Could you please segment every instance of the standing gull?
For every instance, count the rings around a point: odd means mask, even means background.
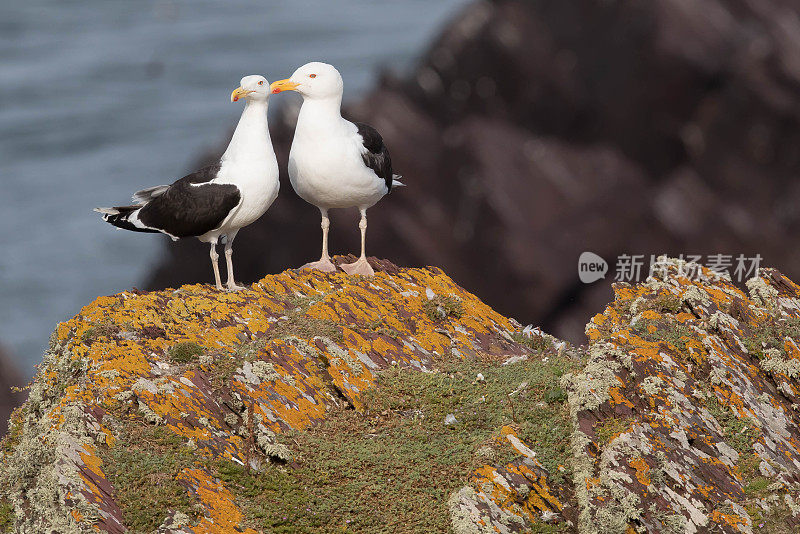
[[[362,123],[352,123],[341,117],[341,104],[343,93],[343,82],[340,73],[330,64],[311,62],[297,69],[289,79],[274,82],[270,87],[273,93],[291,90],[299,92],[304,98],[299,115],[289,158],[288,170],[292,185],[299,196],[319,209],[322,217],[321,226],[323,235],[321,259],[304,266],[329,272],[336,270],[328,253],[329,209],[357,207],[362,215],[359,225],[361,232],[361,255],[356,262],[340,266],[347,274],[373,275],[374,271],[367,261],[365,253],[365,240],[367,225],[366,210],[375,204],[395,186],[403,186],[393,174],[390,156],[381,136],[373,127]]]
[[[264,77],[257,75],[243,77],[240,86],[231,93],[231,102],[245,99],[245,106],[228,148],[217,163],[203,168],[176,181],[172,184],[153,187],[136,192],[133,196],[134,205],[109,208],[96,208],[107,222],[119,228],[140,232],[163,233],[175,240],[186,237],[196,237],[203,242],[210,243],[210,255],[217,289],[222,289],[216,247],[219,240],[224,236],[228,279],[225,287],[230,290],[244,289],[235,283],[232,260],[232,245],[238,231],[261,217],[275,200],[279,191],[278,167],[267,125],[269,84]]]

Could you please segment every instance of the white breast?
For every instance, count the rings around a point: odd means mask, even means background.
[[[266,157],[243,160],[239,159],[224,163],[217,176],[212,182],[233,184],[239,188],[241,199],[239,206],[227,217],[220,229],[220,233],[241,228],[250,224],[262,216],[276,199],[279,191],[278,166],[274,153],[270,150]]]
[[[363,147],[362,140],[353,124],[342,120],[345,124],[337,131],[316,135],[304,135],[300,123],[290,152],[288,169],[292,186],[300,197],[310,203],[322,208],[345,208],[352,207],[367,208],[373,205],[388,192],[384,181],[365,165],[362,157]]]

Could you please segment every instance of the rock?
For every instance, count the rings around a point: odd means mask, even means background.
[[[698,282],[679,275],[680,262],[669,259],[666,275],[639,286],[616,285],[614,303],[587,325],[589,363],[582,372],[564,377],[575,431],[571,441],[577,462],[574,476],[580,533],[622,532],[631,527],[638,532],[752,532],[760,529],[793,528],[799,524],[795,500],[800,464],[800,427],[796,409],[800,385],[794,369],[800,358],[800,287],[774,269],[762,269],[758,277],[748,282],[750,296],[705,268]],[[769,500],[789,495],[790,503],[777,508],[764,505]],[[765,302],[763,294],[774,296]]]
[[[58,325],[26,403],[12,421],[12,433],[3,444],[0,460],[5,477],[0,487],[0,512],[5,502],[25,513],[16,516],[15,531],[114,532],[143,528],[138,515],[127,516],[107,470],[115,472],[140,454],[151,455],[170,447],[176,457],[222,459],[257,471],[270,462],[292,463],[292,453],[285,443],[277,443],[277,433],[305,429],[320,422],[335,407],[362,407],[362,397],[383,369],[432,372],[443,355],[498,362],[528,350],[510,340],[519,325],[500,315],[461,288],[438,269],[400,269],[390,263],[372,259],[377,275],[370,279],[307,271],[289,271],[262,279],[248,290],[232,293],[197,284],[158,292],[125,292],[95,300],[72,319]],[[237,529],[245,519],[231,487],[214,475],[213,464],[190,464],[170,475],[165,463],[136,485],[157,480],[150,493],[171,484],[179,494],[189,492],[196,505],[182,510],[175,495],[176,509],[143,520],[165,532],[211,532],[210,528]],[[428,317],[425,288],[433,288],[438,296],[458,297],[463,317]],[[201,349],[175,363],[172,347],[190,343]],[[187,513],[194,514],[188,527]]]
[[[451,496],[448,503],[454,530],[457,534],[490,531],[504,533],[529,532],[533,523],[564,523],[565,518],[573,519],[572,505],[564,502],[565,489],[554,485],[548,479],[549,474],[530,449],[516,437],[516,433],[512,427],[506,426],[500,430],[500,437],[495,440],[495,446],[499,449],[509,449],[518,455],[517,459],[503,466],[486,465],[475,471],[469,486],[465,486]]]
[[[126,292],[97,299],[56,329],[25,404],[13,415],[11,432],[0,446],[0,527],[21,532],[257,532],[284,523],[372,532],[376,525],[424,522],[459,533],[520,533],[552,528],[583,533],[748,532],[800,527],[800,415],[800,287],[774,269],[763,269],[747,283],[748,294],[706,268],[693,280],[682,274],[685,262],[664,258],[662,275],[640,285],[616,284],[614,301],[585,326],[589,346],[575,347],[501,316],[436,268],[404,269],[373,257],[374,279],[296,270],[268,276],[244,291],[229,294],[201,284],[154,292]],[[461,306],[444,317],[432,313],[428,288],[436,299],[450,298]],[[428,481],[448,490],[438,502],[415,486]],[[384,509],[401,504],[402,518],[379,516]],[[176,345],[196,347],[176,360]],[[531,343],[533,335],[549,342]]]

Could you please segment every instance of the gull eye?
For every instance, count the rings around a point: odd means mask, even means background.
[[[315,74],[310,74],[309,77],[312,78],[316,78],[317,75]]]
[[[259,81],[258,84],[259,85],[263,86],[264,84],[264,82],[263,81]]]

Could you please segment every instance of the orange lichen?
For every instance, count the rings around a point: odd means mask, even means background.
[[[59,361],[45,366],[38,377],[55,396],[47,414],[51,432],[57,432],[67,424],[67,413],[75,406],[84,407],[98,445],[109,447],[119,446],[103,417],[135,412],[147,424],[162,425],[205,458],[223,458],[244,462],[257,446],[268,452],[271,432],[306,428],[323,419],[331,406],[346,403],[360,409],[363,393],[374,385],[377,370],[395,365],[426,370],[443,356],[479,357],[493,361],[527,353],[527,349],[509,340],[518,326],[464,290],[437,269],[392,269],[392,274],[379,270],[373,278],[352,277],[340,272],[290,271],[263,278],[249,289],[237,292],[221,292],[202,284],[146,293],[128,291],[98,298],[71,319],[57,325],[55,337]],[[199,470],[191,470],[183,477],[199,496],[205,519],[194,531],[229,532],[241,521],[228,489]],[[108,493],[107,482],[93,444],[78,450],[79,491],[92,503],[107,503],[106,516],[120,515]],[[433,321],[425,312],[430,293],[459,301],[460,315]],[[186,361],[173,361],[170,350],[181,342],[194,344],[201,349]],[[536,479],[536,475],[519,470],[515,473]],[[75,520],[88,522],[86,513]]]
[[[243,513],[235,503],[233,494],[219,481],[214,479],[203,469],[189,469],[183,471],[178,479],[187,485],[194,494],[199,498],[204,514],[197,525],[192,525],[192,530],[197,534],[228,534],[234,532],[242,532],[246,534],[259,534],[251,528],[240,529]]]
[[[609,394],[611,398],[611,405],[624,405],[630,408],[634,407],[633,403],[626,398],[622,395],[623,388],[619,387],[613,387],[609,389]]]
[[[244,292],[219,292],[201,284],[150,293],[130,292],[99,298],[56,328],[55,341],[37,378],[36,418],[44,429],[27,442],[58,443],[68,453],[67,476],[59,475],[67,504],[86,506],[62,515],[85,526],[99,516],[95,528],[117,532],[124,526],[97,451],[126,444],[113,436],[120,422],[161,426],[177,450],[195,450],[197,461],[179,477],[201,504],[195,532],[231,532],[242,526],[242,514],[229,489],[211,475],[209,460],[224,459],[240,464],[287,460],[276,432],[308,428],[323,419],[334,405],[362,409],[365,391],[373,387],[381,370],[392,368],[434,370],[442,358],[476,358],[497,362],[530,357],[530,349],[515,342],[521,325],[501,316],[436,269],[391,269],[369,279],[308,271],[289,271],[263,279]],[[498,531],[497,517],[516,517],[526,524],[558,515],[563,521],[577,504],[576,526],[586,532],[660,528],[735,531],[749,521],[740,511],[753,466],[770,466],[796,481],[800,459],[800,434],[792,414],[800,399],[796,362],[800,357],[797,339],[780,330],[800,318],[800,287],[773,270],[748,283],[751,295],[701,268],[697,280],[684,276],[682,263],[670,260],[666,276],[640,285],[615,284],[615,301],[587,325],[586,365],[577,380],[566,375],[560,386],[567,392],[573,429],[572,452],[573,487],[547,472],[513,426],[504,426],[478,458],[492,458],[498,449],[515,460],[484,464],[473,471],[465,496],[479,509],[473,522]],[[429,315],[432,299],[458,301],[458,314]],[[171,357],[178,343],[197,344],[197,350],[183,358]],[[488,508],[501,514],[481,516]]]
[[[710,518],[711,522],[721,525],[732,527],[739,532],[738,525],[746,526],[749,522],[747,518],[735,514],[723,512],[715,509],[711,514]]]
[[[547,481],[547,477],[540,463],[536,460],[527,446],[517,438],[517,433],[512,426],[504,425],[500,431],[500,437],[495,444],[501,447],[510,445],[516,453],[521,454],[524,458],[506,464],[501,467],[485,465],[475,470],[471,481],[473,486],[481,488],[491,488],[490,494],[491,500],[502,509],[515,514],[522,510],[527,521],[536,522],[543,512],[560,512],[565,506],[554,493]]]
[[[636,471],[635,475],[638,482],[644,486],[648,486],[651,484],[650,471],[650,467],[642,457],[635,457],[628,460],[628,464]]]
[[[603,384],[606,392],[598,407],[576,412],[574,424],[579,428],[598,428],[612,417],[629,413],[636,423],[605,448],[606,436],[580,434],[592,442],[586,449],[590,458],[579,481],[586,484],[586,493],[578,492],[584,515],[583,529],[590,532],[607,527],[619,515],[606,511],[624,508],[625,492],[631,492],[642,501],[651,489],[659,495],[646,497],[659,505],[638,509],[639,524],[658,524],[665,517],[680,510],[682,518],[675,520],[674,526],[694,519],[683,504],[690,501],[725,531],[736,531],[746,518],[718,511],[726,501],[743,502],[745,479],[737,466],[737,458],[748,453],[795,473],[800,457],[800,441],[795,424],[783,415],[793,413],[797,396],[788,401],[774,394],[777,387],[788,396],[799,390],[793,359],[800,355],[796,342],[785,335],[772,338],[784,323],[776,323],[777,314],[783,314],[783,321],[800,316],[800,293],[794,284],[775,271],[762,271],[761,277],[747,284],[757,295],[752,298],[731,283],[701,268],[697,280],[681,275],[682,263],[667,259],[668,272],[663,281],[615,287],[616,301],[586,327],[591,346],[601,347],[591,375],[573,387],[583,395],[598,395]],[[669,492],[653,482],[656,473],[662,477],[667,465],[672,479],[694,482],[677,493]],[[746,348],[759,349],[766,342],[775,349],[768,377],[764,363],[753,359]],[[644,488],[621,486],[613,480],[627,480],[630,475]],[[701,530],[706,525],[700,520],[686,530]],[[762,424],[776,416],[782,421],[775,426]],[[630,363],[619,366],[620,354],[625,354]],[[659,301],[663,306],[636,312]],[[762,330],[768,334],[750,339]],[[766,441],[770,447],[753,446]],[[637,320],[647,321],[642,329]]]

